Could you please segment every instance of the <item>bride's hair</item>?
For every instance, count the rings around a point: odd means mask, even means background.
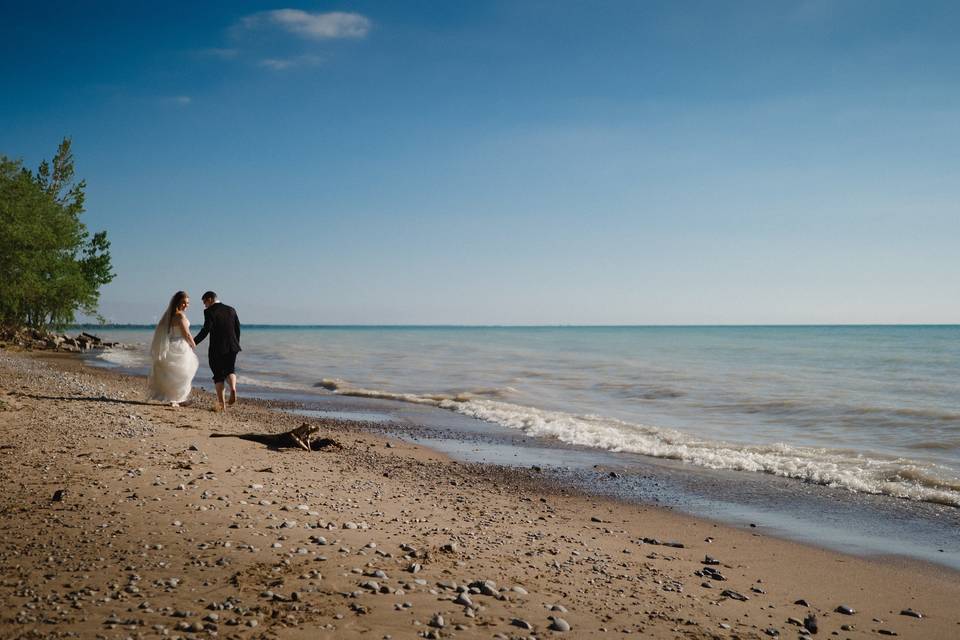
[[[173,296],[170,301],[167,311],[168,321],[168,327],[172,326],[175,315],[180,305],[189,295],[184,291],[178,291]]]

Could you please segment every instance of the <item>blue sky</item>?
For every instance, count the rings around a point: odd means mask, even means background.
[[[109,231],[118,276],[103,292],[102,313],[116,322],[151,322],[175,289],[216,290],[249,322],[292,323],[634,324],[956,322],[960,314],[960,38],[960,6],[953,2],[809,1],[802,2],[478,1],[279,2],[88,2],[4,3],[0,33],[0,152],[34,165],[52,154],[61,136],[73,136],[79,175],[88,180],[88,226]]]

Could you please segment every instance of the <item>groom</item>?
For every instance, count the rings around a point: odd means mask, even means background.
[[[235,309],[220,302],[216,293],[208,290],[202,297],[204,307],[204,326],[194,339],[198,345],[209,333],[210,339],[208,351],[208,360],[215,384],[218,403],[214,411],[223,411],[225,407],[224,390],[224,380],[229,385],[230,391],[229,404],[234,405],[237,396],[235,366],[236,357],[241,348],[239,343],[240,333],[240,324]]]

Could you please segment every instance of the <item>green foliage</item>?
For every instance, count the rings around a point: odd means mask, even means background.
[[[84,210],[85,181],[74,182],[74,164],[70,139],[63,139],[52,162],[43,161],[35,173],[24,167],[21,161],[0,156],[0,324],[61,327],[74,321],[76,311],[96,314],[100,288],[113,279],[107,236],[103,231],[91,235],[80,218]]]

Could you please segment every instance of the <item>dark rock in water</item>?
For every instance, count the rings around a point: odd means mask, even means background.
[[[877,630],[878,634],[888,636],[898,636],[898,633],[892,630],[884,629],[879,629]]]
[[[913,610],[909,608],[908,609],[902,610],[899,615],[902,615],[917,618],[919,619],[924,617],[922,613]]]
[[[66,494],[66,489],[57,489],[51,497],[51,501],[55,502],[59,502],[63,500],[63,499]]]
[[[706,565],[719,565],[720,561],[716,559],[709,555],[705,555],[704,560],[701,562]]]
[[[794,602],[795,605],[801,605],[799,606],[809,607],[809,605],[807,601],[806,600],[801,598],[795,601]]]
[[[722,591],[721,595],[725,597],[740,601],[745,601],[750,600],[748,596],[741,594],[733,590],[726,589]]]
[[[844,605],[840,605],[834,610],[837,612],[846,615],[852,615],[857,612],[851,607]]]
[[[804,618],[803,623],[803,627],[807,629],[810,633],[815,634],[818,632],[818,623],[817,618],[815,614],[811,613]]]

